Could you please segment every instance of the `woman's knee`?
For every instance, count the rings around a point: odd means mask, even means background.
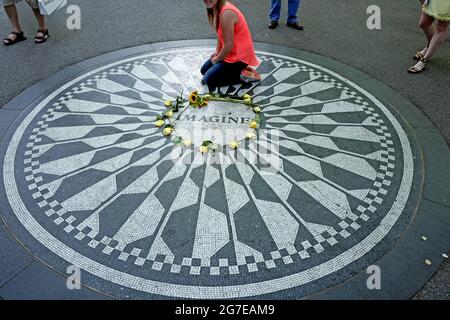
[[[206,61],[201,68],[200,71],[202,75],[205,75],[208,71],[213,65],[210,59]]]
[[[443,33],[447,32],[449,24],[449,22],[443,22],[439,21],[436,26],[436,32],[439,33]]]
[[[421,18],[419,22],[419,27],[423,29],[427,29],[428,28],[433,24],[434,20],[433,18],[423,13]]]

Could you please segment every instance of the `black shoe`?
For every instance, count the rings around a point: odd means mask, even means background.
[[[293,28],[297,30],[301,30],[300,31],[304,30],[304,27],[301,25],[300,25],[296,22],[292,23],[287,23],[287,26]]]
[[[268,27],[270,29],[275,29],[278,25],[279,24],[278,21],[271,21]]]

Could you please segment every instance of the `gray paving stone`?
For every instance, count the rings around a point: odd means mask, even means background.
[[[12,123],[14,122],[21,112],[22,111],[14,110],[10,110],[0,109],[0,140]]]
[[[341,284],[325,290],[311,296],[307,296],[304,300],[363,300],[367,298],[363,291],[359,288],[358,284],[351,280],[349,280]]]
[[[381,290],[369,290],[366,285],[368,275],[364,273],[360,274],[353,279],[370,299],[406,299],[411,297],[421,288],[422,284],[428,281],[443,260],[442,253],[448,252],[450,248],[450,235],[449,231],[450,221],[450,209],[428,201],[422,201],[418,210],[416,218],[408,230],[403,236],[392,251],[388,252],[385,256],[375,263],[381,270]],[[428,258],[433,264],[429,267],[425,262]],[[428,239],[425,241],[421,238],[424,236]]]
[[[3,286],[0,289],[0,296],[6,300],[66,300],[70,299],[83,300],[100,300],[109,299],[108,297],[83,287],[79,290],[76,289],[72,290],[67,289],[66,282],[66,278],[45,266],[39,262],[34,262],[28,267]]]
[[[11,234],[6,230],[4,225],[2,223],[0,226],[0,287],[30,264],[34,260],[31,256],[16,240],[12,238]]]

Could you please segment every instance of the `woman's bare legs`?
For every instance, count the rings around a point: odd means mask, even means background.
[[[448,32],[448,28],[450,24],[450,21],[438,21],[434,35],[431,40],[427,51],[424,57],[427,59],[431,59],[435,52],[442,46],[445,41],[447,37]]]
[[[17,9],[15,5],[10,5],[8,6],[4,6],[4,9],[9,19],[10,23],[12,27],[12,31],[19,33],[22,31],[20,25],[18,16]],[[7,37],[13,41],[17,38],[17,36],[13,34],[11,34]]]
[[[435,32],[435,28],[433,24],[434,20],[434,18],[429,16],[426,14],[422,12],[422,14],[419,23],[419,27],[422,29],[426,36],[429,45],[433,37]],[[422,55],[425,55],[428,48],[428,46],[421,51]]]
[[[432,57],[438,49],[442,46],[445,41],[447,37],[448,32],[448,28],[450,24],[450,21],[438,21],[434,34],[424,55],[424,59],[431,59]],[[412,68],[414,68],[419,71],[420,71],[424,68],[426,64],[424,62],[420,61]]]

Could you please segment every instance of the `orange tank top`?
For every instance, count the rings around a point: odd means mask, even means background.
[[[235,6],[227,2],[223,7],[220,13],[221,14],[226,10],[232,10],[238,17],[238,22],[234,26],[234,47],[225,58],[224,61],[230,63],[239,62],[243,62],[250,66],[255,67],[259,66],[260,62],[256,56],[253,43],[252,37],[244,16]],[[218,37],[221,46],[222,48],[224,44],[224,40],[222,32],[222,27],[220,23],[217,31]]]

